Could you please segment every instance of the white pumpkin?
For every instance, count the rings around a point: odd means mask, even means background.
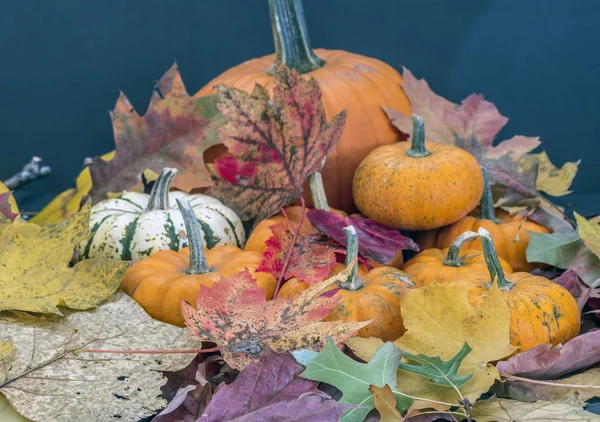
[[[170,168],[164,168],[156,181],[150,195],[136,192],[125,192],[117,197],[105,200],[92,207],[90,222],[91,232],[89,240],[80,246],[81,258],[103,257],[127,261],[142,259],[157,251],[169,249],[176,251],[189,245],[182,215],[177,206],[176,199],[185,199],[189,201],[201,227],[204,245],[209,249],[218,245],[229,245],[243,248],[246,240],[242,222],[234,212],[217,199],[204,194],[189,194],[178,191],[169,192],[171,182],[178,170]]]

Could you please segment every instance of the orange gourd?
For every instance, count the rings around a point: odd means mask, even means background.
[[[324,291],[340,288],[335,294],[341,296],[340,301],[324,319],[324,321],[333,321],[340,320],[349,322],[373,319],[371,323],[358,331],[357,336],[362,337],[376,337],[386,341],[393,341],[397,339],[405,332],[401,312],[401,299],[407,290],[415,285],[410,276],[395,268],[382,266],[373,269],[369,272],[365,265],[360,264],[355,266],[347,282],[329,285]],[[356,233],[353,226],[348,226],[345,230],[348,241],[346,264],[337,264],[332,269],[330,276],[340,273],[358,256],[358,242]],[[292,278],[286,282],[278,293],[277,297],[284,297],[293,298],[309,287],[307,283],[296,278]]]
[[[488,271],[484,255],[481,250],[467,250],[461,257],[460,252],[463,244],[480,236],[476,232],[467,231],[457,237],[448,249],[437,249],[435,248],[424,250],[404,264],[402,270],[412,276],[417,288],[428,285],[434,281],[441,284],[455,279],[462,274],[468,273],[479,272],[487,275]],[[513,271],[509,264],[499,257],[499,262],[505,272],[512,273]]]
[[[413,128],[412,145],[404,142],[379,147],[369,154],[360,164],[355,173],[353,183],[353,194],[356,205],[362,214],[373,220],[394,228],[408,230],[425,230],[437,228],[456,222],[473,210],[479,201],[483,190],[483,177],[476,159],[465,150],[449,145],[425,142],[425,134],[423,120],[418,116],[413,115]]]
[[[523,272],[517,272],[510,274],[505,274],[498,259],[490,233],[483,228],[479,228],[479,232],[484,254],[488,265],[489,274],[484,274],[480,272],[468,272],[461,274],[447,284],[467,291],[470,303],[474,306],[480,306],[489,292],[494,279],[497,283],[500,290],[510,309],[510,341],[512,345],[519,347],[518,352],[522,352],[537,345],[546,344],[563,344],[578,335],[580,328],[580,314],[578,306],[573,296],[561,286],[546,278]]]
[[[527,231],[538,233],[551,233],[547,228],[520,215],[510,215],[504,210],[494,211],[493,200],[487,170],[482,167],[484,178],[484,189],[481,199],[479,217],[468,216],[446,227],[421,233],[415,237],[420,249],[437,248],[447,248],[458,235],[466,231],[477,231],[481,226],[490,232],[499,256],[508,262],[514,271],[530,271],[536,267],[543,267],[543,265],[528,262],[526,256],[526,250],[528,246],[530,237]],[[482,249],[482,244],[480,238],[465,244],[462,249]]]
[[[304,75],[315,79],[321,90],[324,109],[329,120],[346,108],[347,118],[344,132],[334,152],[329,155],[322,171],[326,181],[325,190],[332,206],[350,212],[354,210],[352,198],[352,177],[360,161],[375,147],[397,141],[399,136],[380,106],[386,106],[410,115],[410,102],[402,89],[403,78],[395,69],[380,60],[340,50],[311,49],[301,0],[269,0],[270,13],[275,45],[275,54],[249,60],[226,71],[208,83],[195,96],[204,96],[215,92],[214,85],[221,84],[251,92],[257,83],[272,91],[274,83],[271,70],[275,64],[282,63]],[[207,163],[226,153],[223,145],[208,150],[204,157]],[[306,194],[305,199],[310,205],[310,197]]]
[[[201,285],[210,286],[221,279],[246,270],[250,271],[258,286],[264,289],[267,300],[272,299],[277,281],[271,274],[263,272],[254,272],[262,260],[262,255],[257,252],[246,252],[234,246],[217,246],[209,250],[204,249],[199,224],[188,201],[176,199],[183,215],[190,246],[177,251],[163,250],[133,264],[126,272],[121,282],[121,288],[130,296],[139,303],[150,316],[156,319],[173,325],[184,326],[184,321],[181,312],[181,299],[195,306]]]

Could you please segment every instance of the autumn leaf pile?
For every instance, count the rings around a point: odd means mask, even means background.
[[[568,290],[583,311],[581,334],[562,345],[543,344],[521,353],[510,341],[510,309],[495,283],[483,301],[475,307],[464,290],[436,283],[407,292],[401,306],[405,333],[389,342],[355,335],[372,321],[324,321],[341,299],[332,287],[346,280],[357,266],[391,262],[398,250],[418,250],[417,244],[407,236],[364,217],[303,208],[301,222],[293,223],[286,215],[272,227],[258,272],[269,272],[281,283],[295,276],[309,285],[294,298],[266,298],[250,271],[241,271],[198,290],[196,303],[182,303],[183,329],[153,319],[131,298],[117,289],[129,263],[99,258],[77,260],[77,246],[90,235],[90,205],[125,190],[143,190],[149,176],[167,166],[179,169],[173,187],[187,192],[202,188],[234,210],[252,228],[301,197],[305,180],[322,168],[325,158],[336,147],[344,128],[346,113],[326,117],[318,84],[283,66],[276,70],[273,92],[259,85],[250,93],[220,85],[215,95],[200,97],[188,95],[175,65],[161,78],[146,114],[139,116],[122,94],[111,114],[115,136],[115,154],[94,158],[85,170],[90,181],[60,195],[32,221],[23,220],[9,190],[0,188],[0,367],[0,394],[11,406],[0,401],[0,420],[16,420],[53,421],[90,420],[216,421],[287,420],[399,421],[456,420],[494,421],[537,420],[600,420],[586,409],[590,399],[600,395],[600,331],[595,328],[600,307],[600,225],[575,213],[574,223],[546,197],[567,195],[579,163],[555,167],[544,152],[531,152],[541,144],[538,138],[519,136],[494,144],[494,138],[507,121],[493,104],[474,94],[457,105],[439,96],[405,68],[403,86],[414,111],[425,120],[429,142],[451,144],[467,150],[488,170],[494,184],[496,205],[553,228],[550,234],[531,234],[527,260],[549,264],[544,274]],[[348,225],[357,231],[359,259],[337,274],[331,270],[345,258]],[[411,136],[411,117],[386,108],[392,123],[402,132]],[[230,153],[205,166],[203,152],[221,142]],[[301,232],[309,224],[313,232]]]

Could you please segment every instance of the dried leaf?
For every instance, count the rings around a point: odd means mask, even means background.
[[[204,422],[255,420],[269,421],[273,420],[336,420],[348,409],[347,405],[331,400],[329,396],[317,389],[317,383],[297,377],[304,370],[301,365],[297,364],[292,355],[273,352],[267,345],[259,357],[259,362],[252,363],[245,367],[233,383],[218,388],[210,404],[198,420]]]
[[[158,171],[165,167],[177,168],[178,172],[173,182],[173,187],[188,192],[194,188],[212,186],[210,176],[205,167],[202,159],[204,151],[219,142],[216,131],[222,121],[217,109],[214,96],[200,97],[196,98],[188,96],[176,64],[159,80],[146,113],[142,116],[138,115],[126,97],[121,94],[111,115],[115,140],[115,155],[111,160],[107,161],[99,157],[94,158],[89,168],[93,186],[90,193],[95,202],[107,198],[108,193],[142,188],[140,175],[147,168]]]
[[[543,151],[538,154],[530,154],[526,155],[519,160],[519,171],[524,172],[537,165],[538,174],[536,182],[537,189],[555,197],[563,196],[573,192],[569,189],[576,175],[581,160],[574,162],[566,162],[561,169],[551,163],[546,152]]]
[[[413,240],[403,235],[398,231],[364,217],[360,216],[343,216],[339,214],[327,211],[315,209],[312,209],[307,212],[307,216],[312,225],[324,233],[331,238],[343,245],[347,244],[346,234],[342,229],[350,225],[354,226],[358,237],[358,253],[365,258],[374,260],[383,264],[387,264],[395,258],[397,250],[410,249],[418,251],[419,247]]]
[[[536,346],[524,352],[515,355],[506,361],[498,362],[497,368],[501,373],[539,380],[545,380],[557,378],[588,367],[600,362],[600,330],[593,330],[578,336],[564,344],[553,347],[549,344]]]
[[[396,388],[396,369],[400,361],[401,353],[391,342],[387,342],[376,351],[369,363],[360,363],[350,358],[337,348],[335,342],[328,338],[326,348],[320,353],[304,350],[292,352],[298,362],[307,368],[300,376],[316,381],[324,382],[338,388],[343,394],[339,402],[359,406],[347,411],[340,420],[345,421],[363,421],[370,410],[375,409],[374,397],[370,390],[371,386],[383,387],[388,384],[396,398],[397,408],[404,412],[413,401]]]
[[[386,384],[384,387],[370,386],[370,391],[372,392],[374,400],[374,406],[379,413],[381,422],[395,422],[403,420],[401,414],[396,407],[396,398],[389,385]]]
[[[173,349],[199,348],[186,330],[157,321],[149,317],[135,301],[120,291],[107,301],[92,311],[76,312],[62,308],[64,316],[50,315],[35,317],[22,312],[5,313],[0,316],[0,336],[14,345],[14,352],[4,360],[4,370],[0,372],[0,390],[20,414],[30,419],[47,422],[60,421],[114,421],[117,414],[120,420],[136,420],[152,414],[167,404],[160,396],[160,387],[166,381],[159,371],[178,370],[187,365],[190,358],[187,354],[154,355],[148,354],[108,354],[84,352],[80,349],[110,349],[114,350],[165,349],[165,345]],[[56,401],[60,392],[60,403]]]
[[[19,215],[19,210],[15,199],[10,190],[0,181],[0,213],[12,221]]]
[[[473,350],[464,358],[457,374],[463,376],[472,374],[472,378],[460,388],[461,394],[472,402],[490,388],[499,375],[495,367],[489,363],[503,358],[511,354],[515,349],[509,342],[509,331],[510,311],[497,286],[494,286],[481,306],[475,307],[469,303],[466,291],[447,284],[441,285],[434,283],[429,286],[411,291],[405,298],[402,304],[402,315],[407,332],[396,343],[401,350],[408,353],[439,357],[447,361],[454,358],[466,342]],[[398,369],[398,388],[407,394],[441,402],[458,403],[459,397],[455,389],[433,384],[426,378]]]
[[[31,420],[24,417],[17,412],[10,404],[3,395],[0,395],[0,420],[3,422],[31,422]]]
[[[494,138],[509,120],[500,114],[495,105],[485,100],[483,96],[472,94],[457,105],[434,93],[425,81],[416,79],[408,69],[404,69],[403,74],[404,81],[403,88],[410,100],[413,112],[424,118],[427,134],[427,141],[431,142],[455,145],[471,153],[488,170],[493,182],[505,186],[508,190],[508,197],[512,202],[517,198],[540,198],[539,188],[550,190],[549,194],[566,192],[576,169],[577,163],[568,163],[560,172],[561,177],[560,189],[556,189],[558,185],[547,187],[556,181],[556,168],[545,157],[529,158],[534,162],[527,166],[522,163],[521,159],[541,144],[538,137],[515,136],[494,146]],[[410,117],[391,109],[384,108],[394,126],[404,133],[412,135],[412,122]],[[549,176],[552,181],[548,182]]]
[[[336,252],[344,249],[318,234],[311,234],[306,236],[297,236],[284,277],[285,281],[293,276],[310,284],[325,280],[336,263]],[[285,223],[277,223],[269,228],[273,234],[266,242],[267,247],[263,253],[264,258],[256,271],[269,273],[278,279],[286,261],[294,235]]]
[[[593,285],[600,277],[600,259],[588,249],[579,235],[574,229],[570,229],[548,234],[541,234],[529,232],[530,240],[526,253],[527,260],[530,262],[539,262],[549,264],[562,269],[571,269],[589,286]]]
[[[257,361],[259,354],[267,344],[276,352],[286,352],[303,348],[318,348],[324,346],[326,336],[332,336],[339,342],[349,337],[371,321],[346,323],[341,321],[320,322],[341,299],[336,295],[331,297],[319,296],[320,292],[332,283],[347,279],[352,264],[342,272],[335,276],[313,285],[293,299],[280,298],[266,302],[262,288],[257,287],[256,282],[247,271],[225,278],[209,287],[202,286],[197,299],[197,310],[187,303],[182,304],[182,312],[187,326],[192,334],[200,340],[213,342],[218,345],[227,363],[237,370]]]
[[[218,107],[227,122],[219,131],[219,136],[233,157],[219,158],[209,167],[215,186],[209,190],[209,194],[216,197],[232,208],[244,220],[255,218],[260,221],[277,213],[281,207],[301,197],[304,180],[311,174],[321,169],[327,156],[336,146],[342,134],[346,116],[345,111],[336,115],[328,124],[321,98],[321,92],[317,83],[313,78],[305,80],[294,71],[281,65],[274,73],[273,99],[270,103],[267,88],[256,85],[252,94],[236,89],[218,86]]]
[[[573,270],[567,270],[558,277],[554,278],[553,281],[568,290],[576,300],[578,304],[580,312],[581,313],[583,308],[592,294],[592,288],[586,285],[577,275]],[[600,284],[598,283],[593,287],[596,287]]]
[[[583,406],[579,405],[564,403],[556,403],[545,401],[539,401],[531,403],[525,403],[513,400],[493,398],[487,400],[478,402],[473,406],[471,415],[473,419],[479,422],[527,422],[568,421],[591,422],[600,421],[600,416],[583,410]]]
[[[69,268],[75,246],[89,235],[90,230],[89,225],[90,205],[86,204],[82,210],[61,223],[46,225],[41,228],[30,223],[21,223],[18,219],[12,223],[0,214],[0,265],[3,269],[0,273],[0,311],[8,309],[50,313],[57,312],[57,305],[65,306],[73,309],[88,309],[97,305],[116,291],[127,267],[127,263],[100,258],[82,261]]]
[[[578,232],[588,249],[592,251],[597,257],[600,257],[600,225],[594,223],[587,220],[575,212],[574,211],[574,215],[576,219]]]

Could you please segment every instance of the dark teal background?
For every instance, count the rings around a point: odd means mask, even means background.
[[[109,114],[121,88],[141,115],[145,111],[155,81],[177,60],[188,90],[193,93],[222,71],[245,60],[273,52],[267,0],[85,0],[3,0],[0,12],[0,180],[9,177],[35,154],[53,167],[53,175],[16,192],[23,211],[38,210],[59,192],[71,186],[85,158],[106,152],[114,148]],[[457,103],[472,92],[482,93],[511,119],[500,135],[503,140],[515,134],[540,136],[552,160],[557,164],[582,158],[579,174],[573,186],[577,193],[557,201],[565,206],[571,204],[582,214],[600,213],[600,186],[598,180],[600,124],[600,0],[305,0],[307,19],[314,47],[343,49],[376,57],[394,66],[407,66],[418,78],[425,78],[436,92]]]

